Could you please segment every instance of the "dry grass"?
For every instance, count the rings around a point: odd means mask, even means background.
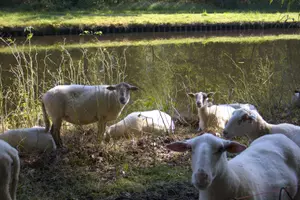
[[[67,152],[59,151],[50,155],[22,155],[22,161],[21,178],[18,193],[18,199],[41,199],[45,200],[56,199],[114,199],[125,195],[130,196],[130,199],[141,199],[142,196],[147,196],[154,191],[154,199],[159,197],[165,199],[187,199],[192,196],[197,198],[197,192],[189,182],[190,173],[189,154],[170,153],[164,146],[172,141],[186,139],[196,135],[189,133],[189,129],[183,129],[175,135],[153,136],[146,135],[139,138],[125,139],[105,144],[97,144],[95,134],[92,130],[87,130],[83,132],[75,131],[67,131],[63,139],[68,150]],[[178,190],[178,186],[182,187],[186,192]],[[167,190],[173,190],[172,194],[166,194]],[[192,193],[185,197],[187,191]],[[165,185],[167,188],[160,188]]]

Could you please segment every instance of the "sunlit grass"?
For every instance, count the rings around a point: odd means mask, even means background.
[[[146,14],[140,13],[118,14],[103,14],[103,12],[92,12],[88,13],[84,12],[57,12],[53,13],[37,12],[8,12],[2,11],[0,14],[0,27],[23,27],[32,26],[36,28],[48,26],[59,27],[77,26],[82,27],[108,26],[110,25],[121,26],[125,27],[129,25],[140,24],[152,24],[156,25],[161,24],[167,24],[171,25],[182,24],[205,23],[228,23],[241,22],[239,23],[248,22],[271,22],[299,20],[299,13],[294,12],[284,13],[271,13],[249,12],[240,12],[234,13],[230,12],[218,13],[209,13],[205,12],[196,14],[190,13],[168,14]]]

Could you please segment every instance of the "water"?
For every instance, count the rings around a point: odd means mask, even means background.
[[[211,91],[217,92],[215,98],[215,103],[236,102],[243,102],[252,103],[262,109],[273,106],[284,106],[289,102],[292,91],[300,85],[300,80],[298,76],[300,69],[300,40],[280,40],[257,43],[210,43],[206,44],[198,43],[176,45],[172,44],[149,46],[127,46],[106,48],[103,54],[103,49],[91,48],[85,50],[87,56],[83,56],[84,49],[74,49],[66,53],[56,50],[38,52],[33,61],[35,67],[34,71],[38,74],[38,94],[34,96],[37,100],[43,92],[58,84],[85,83],[89,81],[93,84],[112,83],[116,80],[125,78],[125,81],[140,87],[140,91],[133,94],[130,105],[124,110],[124,114],[134,111],[140,110],[161,109],[170,113],[174,113],[174,108],[180,111],[195,109],[192,99],[187,97],[186,92]],[[16,58],[10,54],[0,54],[1,76],[3,87],[2,95],[7,97],[7,92],[17,80],[16,75],[10,71],[16,68]],[[10,105],[17,100],[12,94],[9,98],[4,98],[4,104],[9,104],[9,108],[15,109],[17,104]],[[48,40],[45,36],[45,41],[34,39],[33,43],[53,44],[58,40]],[[73,36],[73,39],[67,37],[66,41],[75,42],[79,39]],[[152,37],[148,35],[142,35],[135,39]],[[232,33],[234,37],[241,37],[241,33]],[[108,72],[112,73],[113,80],[106,76]],[[104,66],[111,66],[114,70],[110,71]],[[104,39],[120,40],[120,37]],[[185,37],[182,33],[175,37]],[[101,58],[106,54],[106,62]],[[254,33],[249,31],[248,36]],[[22,60],[22,65],[26,64]],[[255,34],[263,34],[259,32]]]

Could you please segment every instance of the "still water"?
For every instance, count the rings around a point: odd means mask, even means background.
[[[34,52],[30,55],[24,55],[0,54],[2,93],[2,109],[7,113],[7,109],[16,107],[17,94],[18,84],[33,85],[35,93],[34,98],[38,99],[42,93],[57,84],[108,84],[124,80],[140,87],[140,91],[132,95],[130,105],[125,109],[124,114],[138,110],[161,109],[171,113],[175,110],[190,110],[193,106],[193,101],[187,97],[186,92],[211,91],[217,92],[215,96],[215,103],[234,102],[245,102],[252,103],[261,108],[282,105],[288,103],[293,90],[300,86],[299,74],[300,70],[300,40],[277,40],[273,41],[247,43],[231,42],[176,44],[136,46],[127,46],[104,48],[96,48],[64,50],[54,50]],[[44,39],[34,38],[33,43],[40,44],[52,44],[60,40],[64,40],[70,43],[83,40],[73,36],[65,38],[46,37]],[[232,37],[242,37],[253,33],[246,32],[242,33],[230,33]],[[152,38],[148,35],[141,35],[137,37],[130,36],[132,40],[142,38]],[[258,35],[278,34],[273,29],[273,32],[257,32]],[[109,40],[121,40],[122,36],[120,35],[113,38],[103,38]],[[198,35],[194,33],[194,37],[213,37],[213,35]],[[167,34],[157,35],[151,37],[169,38]],[[20,82],[20,71],[23,67],[22,74],[26,77]],[[25,67],[29,62],[33,67],[29,70]],[[189,33],[181,34],[175,37],[184,37]],[[7,95],[8,91],[12,95]]]

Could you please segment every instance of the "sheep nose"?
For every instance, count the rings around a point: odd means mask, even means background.
[[[124,97],[120,97],[120,99],[119,97],[120,103],[125,104],[125,98]]]
[[[200,102],[196,102],[198,108],[199,107],[200,108],[201,107],[201,103]]]
[[[224,130],[223,133],[224,137],[225,136],[229,133],[228,132]]]
[[[205,181],[208,179],[208,174],[203,170],[199,170],[197,174],[197,176],[198,180]]]

